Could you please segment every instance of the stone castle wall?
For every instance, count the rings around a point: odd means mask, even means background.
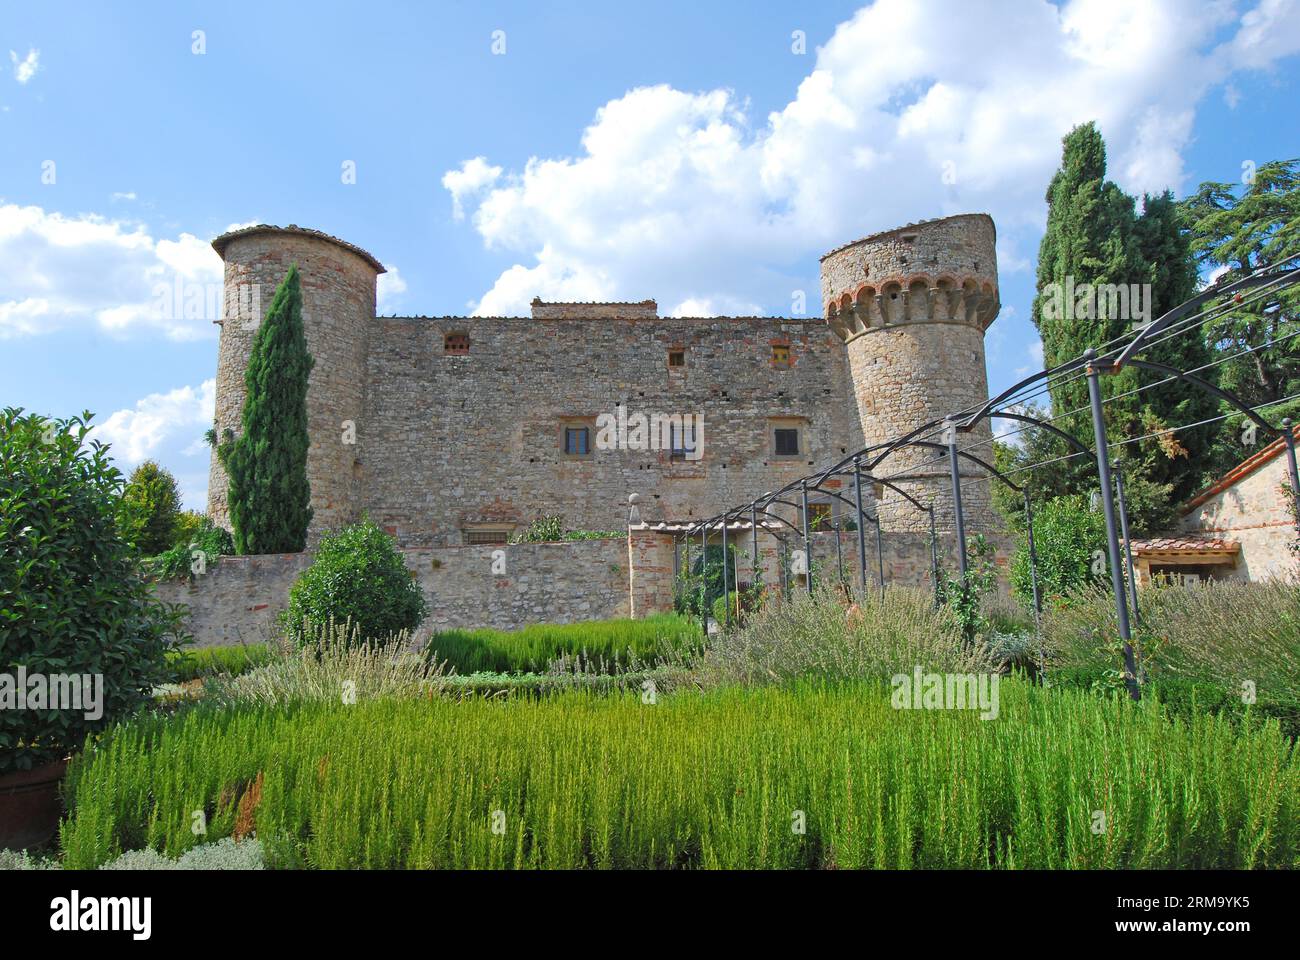
[[[291,262],[300,266],[308,344],[315,358],[307,402],[311,435],[308,469],[315,514],[309,539],[368,514],[410,548],[460,545],[472,531],[517,529],[542,514],[562,514],[570,528],[622,530],[630,494],[638,494],[641,519],[685,521],[710,515],[831,464],[864,444],[894,437],[925,421],[981,402],[987,394],[982,334],[997,312],[994,230],[990,218],[975,214],[914,225],[845,245],[822,259],[825,318],[659,318],[655,302],[575,304],[533,301],[531,318],[375,318],[374,305],[379,262],[356,246],[301,228],[254,227],[228,234],[213,243],[226,261],[227,311],[251,285],[262,292],[262,313]],[[703,419],[702,458],[674,459],[667,449],[600,449],[598,416],[625,413]],[[242,378],[257,321],[226,319],[222,327],[218,366],[216,427],[237,429],[245,389]],[[905,488],[936,504],[940,528],[951,528],[946,462],[926,463],[937,451],[910,451],[883,464],[882,474],[919,473]],[[881,513],[888,530],[927,526],[896,494],[886,492]],[[977,483],[964,498],[971,530],[994,526],[986,483]],[[228,524],[225,473],[213,457],[208,512]],[[571,456],[563,449],[565,427],[588,427],[591,455]],[[800,430],[798,455],[777,455],[773,436],[778,426]],[[961,440],[991,454],[987,425]],[[868,485],[864,507],[876,512]]]
[[[372,331],[366,415],[357,425],[363,509],[407,545],[459,543],[466,525],[498,521],[522,525],[541,514],[563,514],[571,527],[622,531],[630,493],[638,493],[643,520],[701,518],[795,479],[843,456],[860,437],[842,346],[822,322],[757,318],[554,320],[486,318],[380,318]],[[567,457],[562,446],[564,425],[588,425],[594,447],[598,415],[615,414],[619,405],[634,413],[703,417],[703,458],[672,461],[667,450],[595,449],[589,457]],[[773,425],[778,418],[802,430],[800,456],[779,458],[773,448]],[[467,334],[471,343],[467,356],[444,353],[444,337],[451,333]],[[789,347],[789,367],[772,363],[773,343]],[[668,366],[673,347],[683,352],[684,366]]]

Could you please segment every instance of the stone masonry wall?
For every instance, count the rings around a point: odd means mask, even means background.
[[[1285,453],[1279,452],[1236,482],[1208,498],[1182,519],[1179,525],[1181,531],[1193,535],[1233,540],[1242,544],[1237,564],[1231,574],[1231,578],[1257,581],[1296,575],[1300,570],[1300,564],[1290,548],[1296,540],[1295,520],[1290,512],[1289,473]]]
[[[432,632],[443,629],[488,627],[510,629],[536,622],[562,623],[629,616],[627,538],[617,538],[577,542],[411,549],[402,554],[419,583],[431,610],[428,618],[415,635],[422,645]],[[274,620],[287,604],[288,591],[299,574],[311,564],[310,553],[225,558],[191,583],[171,581],[155,585],[160,599],[190,605],[189,627],[200,647],[266,641],[274,636]],[[505,573],[494,572],[495,550],[504,550]]]
[[[629,494],[639,493],[642,518],[649,521],[707,516],[837,460],[859,440],[860,428],[851,397],[842,345],[822,322],[764,318],[553,320],[486,318],[379,318],[372,331],[366,416],[358,423],[357,446],[363,509],[407,546],[461,543],[465,526],[493,521],[522,525],[541,514],[563,514],[571,528],[624,530]],[[589,457],[567,457],[562,446],[564,425],[587,426],[595,448],[598,414],[615,414],[621,403],[630,414],[703,415],[702,459],[672,461],[667,450],[595,449]],[[800,456],[785,458],[774,455],[773,418],[784,418],[802,430]],[[469,355],[445,354],[444,337],[452,332],[469,335]],[[789,347],[789,367],[773,364],[773,344]],[[672,347],[684,352],[684,366],[668,366]]]

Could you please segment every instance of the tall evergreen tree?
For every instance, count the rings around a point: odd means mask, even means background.
[[[1133,283],[1144,273],[1135,228],[1134,201],[1106,178],[1106,154],[1104,140],[1093,122],[1076,127],[1063,140],[1062,164],[1047,189],[1048,218],[1039,253],[1036,296],[1031,315],[1043,341],[1045,365],[1051,367],[1077,357],[1090,347],[1097,347],[1128,332],[1132,321],[1122,316],[1097,316],[1120,311],[1098,310],[1097,302],[1085,294],[1099,285]],[[1088,406],[1088,388],[1083,378],[1066,378],[1050,388],[1053,413],[1059,415]],[[1136,379],[1130,371],[1102,379],[1103,397],[1112,397],[1134,388]],[[1124,403],[1108,405],[1108,419],[1125,427],[1136,418],[1137,402],[1128,397]],[[1087,437],[1087,415],[1068,417],[1063,426]]]
[[[1135,214],[1135,201],[1106,177],[1106,145],[1094,123],[1078,126],[1064,138],[1062,162],[1047,191],[1048,219],[1040,250],[1033,318],[1043,342],[1045,363],[1050,367],[1076,358],[1087,349],[1130,338],[1143,319],[1154,319],[1196,293],[1196,267],[1171,194],[1145,197],[1142,216]],[[1132,517],[1138,530],[1155,530],[1171,522],[1175,505],[1196,487],[1200,475],[1194,459],[1210,447],[1213,429],[1192,433],[1166,434],[1124,447],[1111,455],[1124,464]],[[1100,380],[1111,441],[1135,438],[1212,416],[1215,404],[1196,388],[1176,381],[1136,393],[1138,388],[1166,378],[1129,368]],[[1062,417],[1058,424],[1087,442],[1091,434],[1087,382],[1081,377],[1066,377],[1050,387],[1053,416]],[[1211,359],[1194,332],[1165,341],[1142,356],[1183,369],[1203,366]],[[1055,495],[1091,492],[1096,486],[1095,466],[1080,457],[1043,475]],[[1063,445],[1043,436],[1022,451],[1067,453]],[[1150,300],[1134,298],[1134,284],[1143,292],[1150,283]],[[1005,451],[1007,462],[1021,459],[1021,452]]]
[[[1144,195],[1144,209],[1135,226],[1140,250],[1147,271],[1145,281],[1151,284],[1151,319],[1155,319],[1194,296],[1199,285],[1196,264],[1171,190],[1158,196]],[[1219,429],[1216,423],[1170,433],[1142,443],[1143,472],[1152,482],[1171,485],[1171,497],[1179,503],[1195,492],[1201,481],[1204,461]],[[1138,371],[1139,384],[1144,387],[1141,424],[1144,434],[1214,418],[1219,403],[1213,395],[1180,381],[1149,386],[1169,378],[1154,371]],[[1166,364],[1184,371],[1199,370],[1197,376],[1215,383],[1218,371],[1209,367],[1213,357],[1200,327],[1194,320],[1172,332],[1155,335],[1152,346],[1142,352],[1141,358]]]
[[[1048,222],[1039,247],[1039,269],[1032,317],[1042,339],[1044,366],[1053,367],[1126,334],[1132,322],[1090,296],[1098,285],[1132,284],[1143,272],[1135,225],[1134,200],[1106,178],[1106,144],[1095,124],[1076,126],[1062,141],[1061,165],[1048,188]],[[1088,443],[1093,432],[1088,408],[1088,383],[1082,376],[1065,376],[1048,388],[1057,425]],[[1056,496],[1096,490],[1096,467],[1084,458],[1068,461]],[[1131,396],[1106,404],[1106,420],[1113,437],[1129,435],[1139,417],[1139,399]],[[1139,384],[1135,372],[1130,370],[1101,378],[1102,399],[1129,393]],[[1044,441],[1051,450],[1054,441]]]
[[[307,348],[303,324],[301,288],[297,264],[293,264],[277,289],[264,321],[255,334],[246,373],[246,395],[241,416],[241,434],[236,438],[229,433],[217,451],[229,477],[228,503],[236,550],[238,554],[297,552],[305,547],[307,530],[312,514],[306,467],[309,442],[306,403],[309,375],[314,362]]]

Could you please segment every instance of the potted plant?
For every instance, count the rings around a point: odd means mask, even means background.
[[[0,411],[0,849],[24,849],[42,844],[53,835],[60,813],[58,790],[67,759],[98,731],[151,701],[153,688],[171,677],[165,654],[183,640],[180,608],[157,601],[141,574],[137,555],[119,533],[116,517],[124,479],[108,460],[107,446],[88,438],[90,415],[56,421],[11,408]]]

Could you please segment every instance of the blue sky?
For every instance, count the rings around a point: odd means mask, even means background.
[[[1133,193],[1240,178],[1243,164],[1300,154],[1294,107],[1300,70],[1300,10],[1292,0],[1007,2],[701,3],[598,4],[3,3],[0,19],[0,402],[60,415],[91,409],[126,467],[152,456],[178,475],[189,506],[203,506],[208,452],[196,442],[209,420],[216,343],[211,318],[160,318],[151,305],[158,282],[219,283],[220,264],[207,242],[232,224],[263,222],[317,227],[367,248],[391,268],[379,311],[403,314],[525,314],[528,299],[658,299],[662,313],[790,314],[797,290],[818,313],[817,257],[832,246],[879,229],[954,212],[989,211],[998,223],[1003,312],[988,336],[990,386],[996,390],[1039,364],[1029,310],[1045,188],[1070,125],[1096,118],[1110,146],[1112,176]],[[345,162],[355,162],[356,183],[342,182]]]

